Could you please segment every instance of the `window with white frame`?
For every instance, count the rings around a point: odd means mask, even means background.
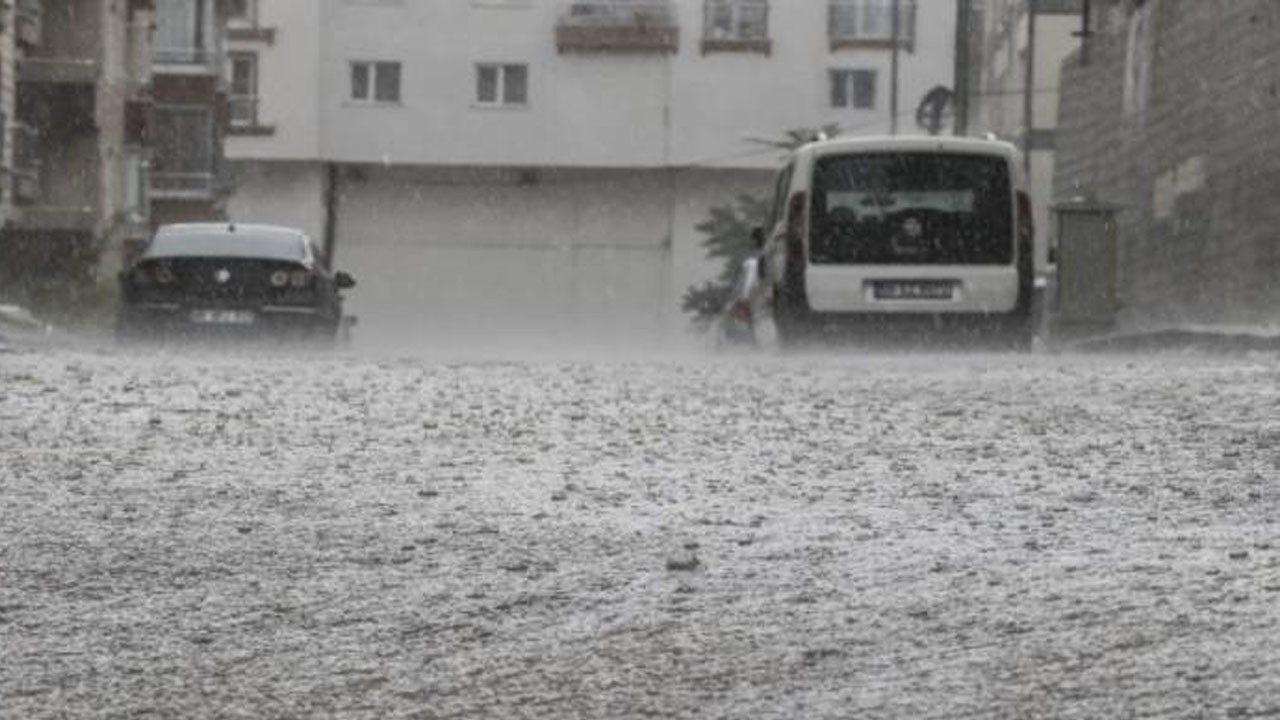
[[[352,102],[390,104],[399,103],[401,98],[401,63],[388,61],[354,61],[350,63],[351,97]]]
[[[856,42],[892,43],[894,39],[894,12],[895,0],[831,0],[829,15],[829,33],[834,40]],[[898,13],[898,41],[910,47],[915,37],[916,3],[912,0],[897,0]]]
[[[876,84],[876,71],[868,69],[836,69],[830,71],[831,106],[837,108],[870,109],[875,108]]]
[[[524,64],[501,64],[481,63],[476,65],[476,104],[487,106],[524,106],[528,104],[528,66]]]
[[[229,93],[230,121],[233,126],[245,127],[258,125],[258,58],[255,53],[245,52],[229,52]]]
[[[738,41],[761,40],[768,37],[767,24],[769,6],[767,0],[707,0],[705,7],[705,15],[704,38],[711,40],[729,40]]]

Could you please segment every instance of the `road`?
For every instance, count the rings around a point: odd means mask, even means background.
[[[982,355],[545,357],[534,359],[186,352],[40,348],[0,353],[0,717],[665,718],[1231,718],[1280,716],[1280,368],[1275,354]]]

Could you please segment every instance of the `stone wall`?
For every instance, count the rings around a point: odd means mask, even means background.
[[[1124,206],[1119,217],[1121,326],[1138,327],[1175,323],[1280,324],[1280,4],[1274,0],[1128,0],[1100,4],[1099,28],[1088,49],[1086,64],[1078,52],[1064,61],[1054,196],[1060,200],[1086,191]]]

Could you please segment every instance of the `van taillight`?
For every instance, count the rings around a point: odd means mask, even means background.
[[[789,198],[787,218],[787,232],[790,237],[798,240],[803,238],[805,233],[805,222],[806,194],[802,192],[796,192]]]
[[[1034,234],[1034,218],[1031,197],[1027,192],[1021,191],[1017,191],[1017,214],[1018,232],[1020,237],[1031,238]]]

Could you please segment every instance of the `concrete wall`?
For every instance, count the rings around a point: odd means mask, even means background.
[[[1211,3],[1200,0],[1148,0],[1142,12],[1148,13],[1149,35],[1134,32],[1133,17],[1122,4],[1104,16],[1103,30],[1092,46],[1089,66],[1069,59],[1063,68],[1056,192],[1063,197],[1083,189],[1126,206],[1120,215],[1122,323],[1136,327],[1181,322],[1243,324],[1280,323],[1280,249],[1275,230],[1280,223],[1280,134],[1276,131],[1280,105],[1280,7],[1274,0],[1237,0]]]
[[[679,312],[679,300],[688,286],[715,277],[720,266],[707,260],[696,225],[706,219],[711,205],[729,204],[741,193],[766,194],[771,175],[757,171],[594,170],[544,169],[530,175],[486,168],[391,167],[346,165],[340,172],[338,219],[334,267],[354,274],[360,284],[350,294],[348,310],[361,319],[356,338],[362,347],[549,342],[634,345],[681,340],[689,320]],[[323,237],[323,194],[326,170],[322,163],[240,163],[232,165],[237,192],[230,201],[234,220],[270,222],[302,227],[317,239]]]
[[[16,118],[16,66],[18,55],[14,29],[14,19],[15,9],[12,4],[7,5],[0,4],[0,112],[5,118],[4,127],[0,131],[4,132],[3,150],[0,154],[0,165],[7,169],[12,167],[14,155],[13,150],[13,133],[12,126]],[[13,180],[9,172],[4,172],[0,181],[0,220],[1,228],[13,214],[12,188]]]

